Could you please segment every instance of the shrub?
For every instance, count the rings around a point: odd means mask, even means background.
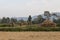
[[[43,27],[31,26],[28,26],[24,27],[4,27],[0,28],[0,31],[60,31],[60,27]]]
[[[12,27],[12,25],[10,24],[0,24],[0,27]]]
[[[60,23],[57,23],[57,26],[60,27]]]

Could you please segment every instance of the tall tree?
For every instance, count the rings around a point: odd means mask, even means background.
[[[6,23],[6,18],[4,16],[1,21],[1,23]]]
[[[35,17],[32,22],[33,24],[37,24],[42,23],[45,19],[40,15],[38,15],[36,19]]]
[[[24,20],[22,19],[17,22],[24,23]]]
[[[38,24],[38,18],[34,18],[32,22],[34,24]]]
[[[57,14],[53,13],[52,16],[56,16],[57,18]]]
[[[9,22],[10,24],[10,18],[8,17],[6,19],[8,24]]]
[[[11,18],[11,23],[16,23],[17,21],[17,19],[15,18]]]
[[[31,15],[29,15],[28,20],[28,24],[31,24],[32,19]]]
[[[38,23],[42,23],[43,21],[43,17],[40,15],[38,15],[37,19]]]
[[[44,17],[45,15],[47,20],[48,19],[49,20],[51,16],[50,12],[48,11],[44,11]]]
[[[60,19],[55,20],[57,19],[53,19],[53,20],[57,25],[58,26],[60,27]]]

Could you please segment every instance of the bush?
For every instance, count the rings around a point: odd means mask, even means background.
[[[57,26],[60,27],[60,23],[57,23]]]
[[[0,27],[12,27],[12,25],[10,24],[0,24]]]
[[[14,27],[10,28],[0,28],[0,31],[20,31],[22,29],[18,28],[12,28]]]
[[[0,28],[0,31],[60,31],[60,27],[41,27],[33,26],[32,24],[32,26],[20,27],[4,27]]]
[[[6,27],[8,25],[4,24],[0,24],[0,27]]]

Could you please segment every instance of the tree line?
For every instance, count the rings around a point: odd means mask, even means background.
[[[14,23],[12,22],[16,23],[17,21],[18,20],[14,18],[4,17],[1,19],[0,18],[0,23]]]
[[[26,21],[22,19],[20,20],[18,20],[15,18],[3,17],[1,20],[0,18],[0,23],[4,23],[2,24],[7,23],[7,24],[10,23],[22,23],[27,22],[29,24],[39,24],[43,22],[43,21],[47,19],[50,20],[50,17],[53,16],[58,16],[55,14],[50,14],[50,12],[48,11],[44,11],[44,16],[46,16],[46,18],[42,18],[44,17],[42,15],[38,15],[36,19],[35,17],[32,21],[32,18],[30,14],[27,21]],[[53,23],[54,22],[60,25],[60,19],[57,19],[57,21],[54,17],[53,19]]]

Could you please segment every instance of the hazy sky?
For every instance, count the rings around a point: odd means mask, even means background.
[[[58,11],[56,12],[60,12],[60,0],[0,0],[0,17],[16,17],[14,16],[19,17],[27,17],[28,15],[32,15],[32,16],[36,15],[41,14],[45,11],[47,10],[51,12]]]

